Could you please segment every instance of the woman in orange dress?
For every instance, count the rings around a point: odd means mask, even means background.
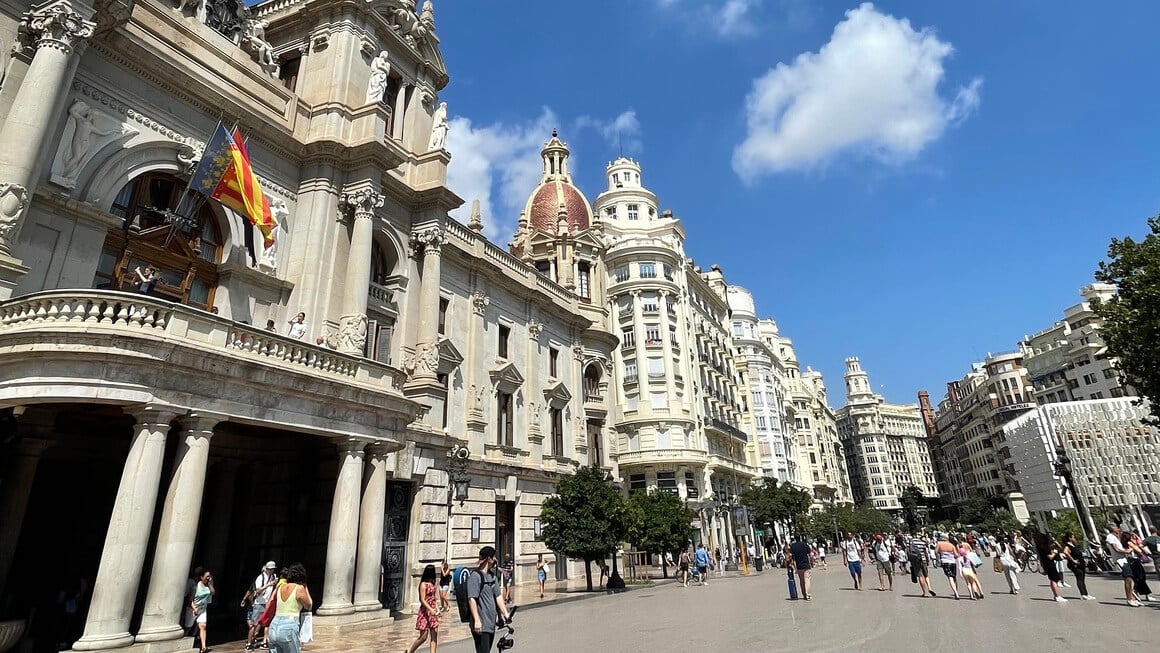
[[[430,653],[437,653],[439,620],[438,619],[437,589],[436,585],[437,573],[434,565],[429,564],[425,568],[422,575],[419,590],[420,607],[416,619],[416,629],[419,633],[418,637],[408,648],[407,653],[414,653],[425,641],[430,640]]]

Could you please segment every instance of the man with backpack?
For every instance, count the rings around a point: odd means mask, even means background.
[[[497,562],[495,547],[485,546],[479,550],[479,559],[475,568],[470,570],[465,570],[466,580],[459,578],[456,593],[456,599],[461,621],[472,624],[471,631],[475,646],[476,653],[488,653],[492,647],[499,615],[503,617],[503,622],[510,622],[510,613],[503,599],[501,589],[494,573]]]
[[[259,642],[258,636],[262,629],[258,619],[264,611],[278,581],[278,576],[276,572],[277,564],[273,561],[269,561],[263,567],[260,573],[253,582],[242,601],[240,605],[245,606],[248,601],[253,601],[250,610],[247,614],[248,632],[248,639],[245,650],[267,649],[268,646],[265,641]]]
[[[910,538],[907,547],[908,564],[911,572],[912,583],[918,583],[922,592],[922,597],[935,596],[935,592],[931,589],[928,574],[929,544],[926,539],[926,534],[925,530]]]

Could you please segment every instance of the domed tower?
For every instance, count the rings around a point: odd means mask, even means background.
[[[540,273],[565,287],[584,300],[603,306],[603,283],[595,272],[603,242],[602,224],[595,220],[589,203],[581,191],[573,184],[568,164],[570,150],[553,129],[551,137],[542,147],[543,173],[541,181],[527,201],[510,248],[512,254],[535,266]]]

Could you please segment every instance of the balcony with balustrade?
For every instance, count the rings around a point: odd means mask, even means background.
[[[193,307],[139,294],[104,290],[49,290],[0,302],[0,356],[6,362],[0,369],[0,407],[41,403],[77,402],[122,405],[151,403],[221,414],[235,421],[333,437],[399,438],[422,409],[400,393],[405,373],[391,366],[243,324]]]

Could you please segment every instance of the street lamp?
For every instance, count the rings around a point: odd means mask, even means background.
[[[467,499],[470,485],[470,478],[466,472],[467,465],[470,458],[470,450],[465,446],[456,444],[447,453],[447,463],[449,479],[449,507],[453,497],[462,507]]]
[[[605,585],[606,589],[614,591],[622,591],[626,589],[626,585],[618,570],[619,544],[612,554],[612,568],[608,579]],[[618,494],[622,492],[622,485],[614,480],[610,472],[606,472],[604,480],[617,490]]]
[[[1073,475],[1073,466],[1071,460],[1062,446],[1057,446],[1055,452],[1056,459],[1054,463],[1054,467],[1056,474],[1063,478],[1064,482],[1062,493],[1065,497],[1070,492],[1076,508],[1080,528],[1086,539],[1088,535],[1086,525],[1089,519],[1085,505],[1075,486]],[[1098,540],[1098,533],[1094,533],[1089,542]]]

